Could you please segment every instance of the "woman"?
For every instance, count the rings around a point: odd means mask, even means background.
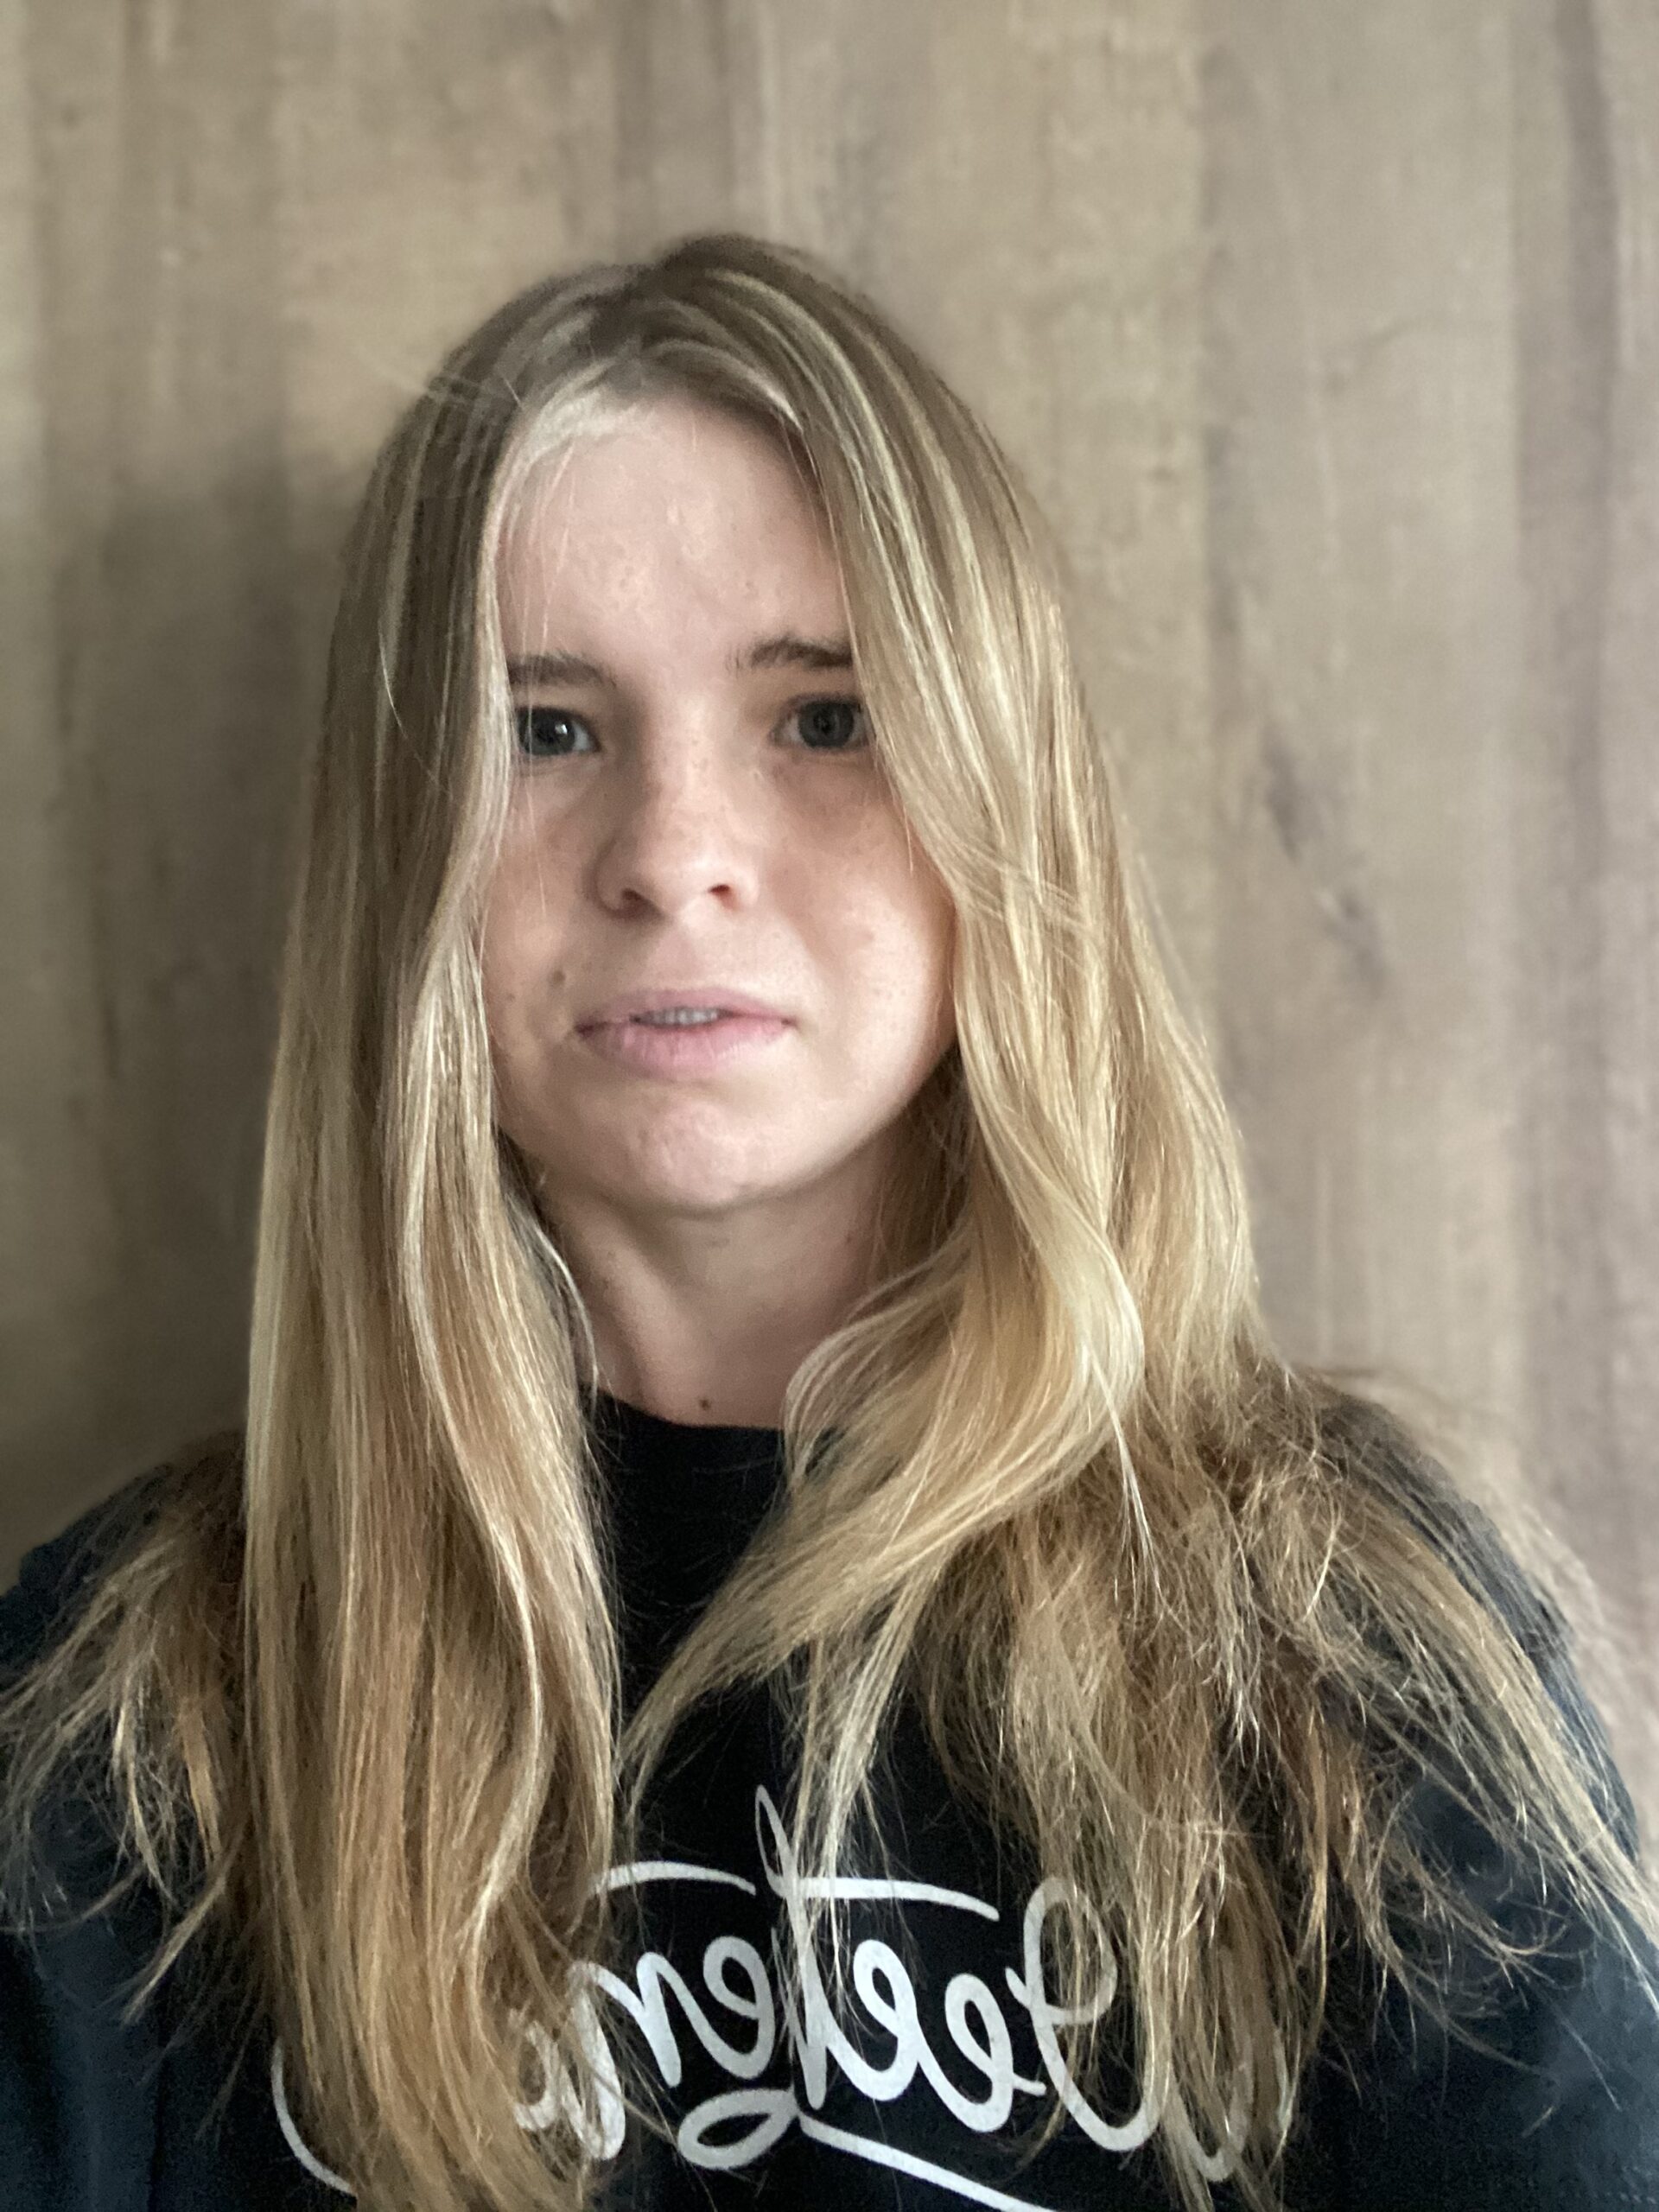
[[[1336,1380],[1276,1357],[1257,1306],[1237,1147],[1212,1077],[1166,984],[1069,655],[1046,539],[987,433],[874,308],[802,253],[725,235],[535,286],[462,342],[384,448],[350,541],[289,950],[268,1133],[245,1429],[155,1472],[30,1560],[6,1611],[9,1882],[0,2145],[10,2204],[467,2208],[709,2203],[1368,2207],[1656,2203],[1655,1906],[1624,1794],[1567,1661],[1560,1617],[1402,1425]]]

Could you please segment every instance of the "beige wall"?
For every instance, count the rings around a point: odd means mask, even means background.
[[[1659,1759],[1637,1717],[1659,1685],[1650,1486],[1659,1424],[1659,19],[1643,0],[0,0],[0,885],[6,954],[0,978],[0,1563],[190,1432],[236,1417],[275,955],[299,755],[315,701],[335,544],[373,442],[446,340],[523,279],[699,227],[735,224],[820,248],[875,292],[936,354],[1025,465],[1069,546],[1084,662],[1160,894],[1169,939],[1248,1138],[1267,1299],[1293,1353],[1390,1364],[1489,1415],[1534,1491],[1564,1510],[1631,1649],[1618,1742],[1649,1808]]]

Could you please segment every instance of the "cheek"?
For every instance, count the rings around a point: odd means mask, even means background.
[[[954,1033],[953,977],[956,929],[953,905],[918,861],[912,874],[901,842],[894,870],[885,874],[879,887],[872,884],[868,925],[843,941],[861,978],[862,1001],[883,1027],[903,1032],[917,1046],[925,1032],[931,1050],[942,1050]]]
[[[520,983],[539,960],[544,969],[549,950],[561,944],[567,921],[565,887],[572,873],[560,849],[559,823],[529,805],[521,791],[512,804],[493,874],[482,903],[480,950],[487,985],[504,991]]]
[[[535,1152],[540,1103],[545,1091],[550,974],[545,934],[518,901],[493,893],[486,911],[480,944],[481,987],[497,1124],[531,1153]]]
[[[956,1036],[954,992],[957,937],[955,906],[930,870],[925,882],[919,887],[917,906],[917,969],[926,1003],[922,1018],[931,1026],[930,1058],[935,1058],[950,1046]]]
[[[918,849],[903,845],[902,836],[893,868],[892,903],[897,927],[908,940],[912,966],[918,972],[941,981],[948,979],[954,963],[957,928],[954,905],[942,880]]]
[[[484,1001],[491,1034],[508,1046],[538,977],[545,982],[548,949],[554,935],[555,919],[534,887],[522,884],[513,871],[499,869],[484,905],[480,952]]]

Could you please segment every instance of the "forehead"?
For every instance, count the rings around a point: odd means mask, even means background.
[[[643,619],[694,636],[701,628],[772,622],[833,624],[843,614],[841,582],[822,507],[779,438],[735,415],[688,397],[674,396],[633,404],[620,418],[533,463],[505,515],[495,579],[503,627],[510,647],[545,641],[531,634],[576,623],[612,632]]]

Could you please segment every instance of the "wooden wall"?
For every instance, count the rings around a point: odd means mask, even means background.
[[[0,8],[0,881],[1,1576],[22,1548],[185,1435],[237,1415],[275,960],[300,753],[315,705],[336,543],[373,442],[450,337],[531,275],[704,226],[741,226],[820,249],[874,292],[940,360],[1025,466],[1069,547],[1083,658],[1160,896],[1169,943],[1248,1140],[1267,1300],[1291,1352],[1390,1367],[1479,1414],[1585,1552],[1629,1659],[1610,1696],[1620,1750],[1649,1810],[1659,1803],[1659,1749],[1641,1720],[1658,1687],[1659,1540],[1652,1532],[1659,1356],[1659,17],[1640,0],[1390,0],[1386,9],[1300,0],[4,0]]]

